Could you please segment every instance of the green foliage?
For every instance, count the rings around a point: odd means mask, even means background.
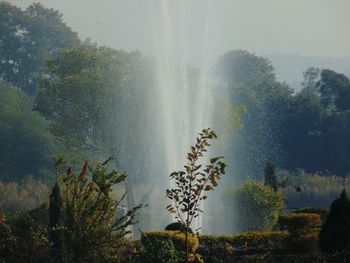
[[[275,192],[278,190],[278,186],[277,179],[275,172],[275,169],[271,159],[269,159],[266,164],[264,172],[264,184],[271,187]]]
[[[31,175],[36,179],[47,179],[52,162],[51,157],[54,152],[53,139],[47,129],[48,123],[36,112],[32,112],[32,99],[26,94],[20,90],[10,86],[0,80],[0,118],[1,122],[0,129],[0,154],[1,158],[0,165],[0,180],[5,181],[16,181],[18,182]]]
[[[317,233],[312,232],[303,234],[297,238],[292,237],[287,231],[273,231],[271,232],[250,232],[234,235],[215,236],[211,235],[205,235],[199,236],[200,243],[200,247],[199,251],[203,256],[205,262],[249,262],[250,257],[256,256],[256,259],[265,255],[270,255],[269,260],[274,256],[283,255],[282,258],[292,254],[297,255],[310,254],[315,255],[317,252]],[[280,262],[279,260],[270,262]]]
[[[349,109],[350,95],[350,81],[348,77],[343,74],[340,74],[333,71],[325,69],[321,71],[321,77],[319,81],[318,80],[318,85],[319,91],[321,95],[322,101],[325,105],[325,106],[337,111],[344,111]]]
[[[267,59],[246,51],[236,50],[227,52],[218,61],[218,82],[221,87],[229,91],[231,102],[237,107],[241,107],[245,109],[241,116],[242,129],[231,136],[230,140],[235,149],[230,152],[234,158],[233,166],[239,167],[237,174],[255,178],[263,168],[266,158],[271,157],[275,162],[276,166],[281,166],[289,170],[304,169],[309,173],[329,173],[345,176],[350,172],[350,165],[348,161],[350,157],[349,150],[350,140],[348,135],[350,131],[350,114],[348,110],[350,103],[350,81],[348,77],[327,69],[308,68],[304,73],[303,88],[300,92],[293,94],[288,86],[276,80],[273,67]]]
[[[47,225],[48,220],[47,215],[47,207],[42,206],[28,212],[25,212],[14,214],[5,219],[3,223],[0,226],[0,260],[3,262],[14,263],[37,262],[50,262],[48,252],[49,243],[47,237],[48,232]]]
[[[302,208],[294,210],[293,213],[305,213],[316,214],[320,215],[320,217],[322,225],[325,223],[328,212],[329,214],[329,209],[324,208],[312,207],[304,207],[306,208]]]
[[[36,86],[41,77],[40,69],[41,70],[48,55],[57,53],[61,49],[70,48],[81,45],[76,33],[74,32],[62,21],[62,16],[58,11],[51,9],[45,7],[39,3],[35,3],[31,5],[24,11],[19,8],[12,5],[9,2],[3,1],[0,4],[0,28],[1,36],[0,55],[1,59],[0,64],[0,77],[12,84],[20,88],[29,94],[34,95],[36,90]]]
[[[40,84],[36,101],[36,109],[50,121],[50,131],[73,153],[84,158],[93,158],[99,162],[106,156],[113,156],[117,167],[122,170],[128,170],[130,176],[125,182],[128,194],[127,199],[127,206],[132,207],[136,205],[134,200],[133,189],[135,182],[145,177],[145,166],[151,162],[145,161],[146,151],[150,150],[143,143],[153,137],[148,134],[148,118],[144,118],[146,89],[144,79],[140,76],[145,69],[145,62],[139,52],[129,53],[104,47],[99,48],[93,47],[83,47],[62,51],[56,56],[48,58],[46,66],[46,77]],[[142,85],[137,82],[142,79]]]
[[[49,189],[46,185],[39,181],[36,181],[31,178],[29,178],[20,183],[11,182],[7,183],[0,181],[0,213],[11,214],[18,212],[23,212],[31,210],[35,208],[48,201],[48,197]]]
[[[165,208],[170,212],[174,214],[176,219],[185,226],[186,246],[188,241],[187,239],[189,230],[194,219],[203,211],[200,209],[200,205],[203,200],[207,199],[206,191],[212,191],[218,186],[218,182],[225,173],[226,164],[220,160],[224,157],[215,157],[210,159],[209,164],[205,165],[205,169],[201,167],[204,165],[199,163],[199,159],[204,156],[205,153],[210,145],[209,141],[217,137],[214,131],[209,128],[207,129],[203,129],[197,138],[194,146],[191,146],[191,151],[187,155],[187,165],[184,166],[185,170],[174,172],[170,174],[170,178],[175,181],[175,187],[166,190],[166,196],[173,202]],[[185,262],[189,262],[189,256],[188,251],[186,248]]]
[[[143,246],[143,252],[141,255],[142,262],[160,262],[173,263],[182,262],[185,255],[186,247],[186,240],[187,238],[187,246],[189,253],[188,262],[201,262],[199,255],[196,254],[199,244],[198,238],[194,235],[190,234],[186,237],[185,233],[178,231],[159,231],[157,232],[146,232],[142,234],[141,238],[141,242]]]
[[[319,229],[321,226],[321,221],[320,216],[319,214],[307,213],[291,213],[289,214],[284,214],[279,216],[279,221],[278,219],[279,226],[281,230],[286,230],[290,232],[310,232],[310,231]]]
[[[235,50],[227,52],[218,59],[217,69],[218,85],[228,93],[231,103],[246,110],[241,115],[242,129],[232,135],[231,140],[233,161],[232,166],[236,167],[235,172],[239,175],[257,179],[262,179],[256,176],[260,174],[264,167],[268,158],[272,158],[278,165],[282,162],[282,150],[279,146],[279,142],[281,135],[280,131],[284,116],[283,114],[292,93],[290,88],[286,85],[277,81],[275,77],[274,69],[269,60],[256,54],[241,50]]]
[[[345,75],[329,70],[323,70],[319,72],[314,69],[307,74],[311,75],[306,80],[308,86],[294,96],[290,98],[287,110],[285,111],[283,124],[280,131],[282,135],[281,145],[285,150],[286,157],[287,161],[284,167],[293,170],[300,167],[311,173],[319,172],[336,174],[343,176],[349,172],[349,150],[350,141],[348,137],[350,129],[350,115],[348,111],[348,107],[350,100],[350,81]],[[315,151],[322,154],[315,155]]]
[[[285,196],[280,192],[275,192],[271,187],[267,186],[260,182],[256,181],[247,181],[240,188],[236,189],[227,190],[224,197],[226,206],[229,211],[234,211],[235,222],[237,230],[242,231],[256,231],[271,230],[276,223],[281,210],[284,206]]]
[[[171,173],[170,178],[175,181],[176,187],[166,190],[166,195],[173,203],[167,206],[167,210],[172,213],[176,214],[175,218],[185,225],[186,227],[190,227],[194,219],[199,216],[201,211],[200,206],[201,201],[207,199],[206,191],[211,191],[218,186],[218,181],[225,172],[226,165],[220,160],[224,157],[215,157],[210,159],[210,163],[206,165],[203,169],[201,164],[198,163],[201,156],[202,158],[207,151],[207,147],[210,146],[209,140],[217,138],[215,132],[209,129],[204,129],[199,135],[196,140],[196,144],[191,147],[191,151],[187,155],[188,164],[184,166],[185,171],[179,171]]]
[[[322,252],[332,254],[340,253],[344,251],[350,251],[350,202],[344,189],[339,198],[334,201],[333,202],[325,223],[322,227],[319,237],[319,245]]]
[[[236,255],[259,254],[265,253],[268,251],[271,253],[279,253],[285,249],[288,232],[283,232],[275,231],[273,232],[248,232],[236,235],[217,236],[213,235],[203,235],[199,236],[201,249],[199,251],[203,256],[206,262],[230,262]]]
[[[295,209],[295,208],[308,206],[313,207],[328,207],[329,205],[342,190],[345,183],[345,189],[350,190],[350,181],[346,180],[342,177],[329,174],[322,174],[316,173],[314,174],[306,173],[302,170],[300,170],[295,172],[279,171],[277,175],[280,181],[286,181],[289,185],[294,186],[298,186],[301,188],[301,192],[296,192],[295,188],[291,187],[285,188],[280,190],[286,195],[287,202],[288,201],[286,205],[288,209]]]
[[[127,228],[131,225],[135,223],[135,216],[141,205],[130,209],[126,214],[121,216],[117,214],[118,207],[125,196],[120,200],[116,200],[112,195],[112,186],[120,183],[124,181],[127,175],[123,173],[119,173],[114,170],[108,172],[107,164],[109,160],[102,164],[98,164],[92,171],[86,161],[82,169],[79,173],[73,172],[71,167],[57,179],[57,184],[60,188],[62,201],[60,225],[57,230],[59,234],[62,234],[63,242],[63,256],[65,261],[72,262],[86,262],[107,261],[114,257],[118,247],[118,241],[122,239],[129,232]],[[58,159],[58,163],[62,163],[63,159]],[[52,190],[54,194],[55,186]],[[60,222],[57,218],[55,222]]]
[[[52,189],[50,197],[49,210],[49,240],[51,256],[54,259],[58,262],[62,262],[62,250],[63,246],[62,242],[61,225],[61,213],[62,201],[60,193],[60,188],[56,182]]]
[[[186,227],[185,224],[184,224],[180,222],[174,222],[170,224],[165,227],[165,230],[168,231],[179,231],[184,232],[186,231]],[[188,231],[189,233],[193,233],[193,232],[191,228],[189,228]]]
[[[119,155],[119,151],[114,153],[115,149],[120,149],[120,159],[122,155],[122,151],[128,147],[122,143],[116,133],[124,135],[128,138],[132,135],[136,138],[127,140],[129,148],[137,137],[131,132],[138,124],[136,118],[129,115],[139,108],[126,99],[135,91],[131,89],[141,57],[138,53],[126,53],[107,48],[92,49],[86,48],[77,48],[61,52],[59,56],[49,58],[46,67],[47,78],[40,83],[36,104],[36,109],[46,117],[51,122],[50,131],[72,149],[76,149],[86,155],[91,156]],[[128,122],[124,119],[129,117]]]

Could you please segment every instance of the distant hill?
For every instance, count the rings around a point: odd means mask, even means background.
[[[287,82],[293,89],[297,90],[301,90],[301,83],[303,76],[303,71],[310,67],[315,67],[333,70],[337,72],[342,73],[350,77],[350,57],[343,58],[323,57],[302,56],[298,55],[282,54],[278,53],[275,53],[265,56],[269,58],[276,71],[276,76],[278,80]]]

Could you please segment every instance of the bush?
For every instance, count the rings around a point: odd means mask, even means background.
[[[140,262],[141,244],[140,240],[135,240],[127,238],[123,238],[125,239],[121,239],[118,243],[118,248],[116,251],[116,261],[114,262],[121,263],[138,263]]]
[[[0,225],[0,248],[1,262],[15,263],[20,262],[50,262],[48,252],[48,248],[49,246],[47,236],[47,225],[48,221],[47,212],[47,207],[42,206],[31,211],[13,214],[7,218],[3,218],[3,222]]]
[[[310,231],[319,229],[321,226],[321,221],[320,216],[319,214],[305,213],[289,213],[291,214],[280,215],[279,218],[279,224],[280,230],[286,230],[290,232],[290,233],[297,232],[310,232]]]
[[[324,208],[312,207],[307,207],[305,208],[297,209],[292,213],[304,213],[319,214],[321,219],[322,224],[324,224],[326,220],[327,214],[329,213],[329,209]]]
[[[332,254],[342,254],[345,250],[348,254],[350,251],[350,201],[347,196],[345,190],[343,190],[339,198],[333,201],[331,207],[329,214],[327,215],[327,219],[320,232],[319,239],[319,244],[320,248],[323,253]]]
[[[172,223],[166,226],[165,229],[167,231],[178,231],[185,232],[186,228],[185,224],[184,224],[180,222],[175,222],[173,223]],[[193,234],[193,230],[189,227],[188,228],[188,232]]]
[[[271,232],[249,232],[243,233],[234,237],[233,242],[233,246],[243,250],[255,249],[258,250],[271,250],[282,249],[284,244],[284,240],[289,235],[283,231],[273,231]]]
[[[302,192],[296,192],[293,187],[289,187],[282,190],[283,193],[285,194],[288,201],[287,206],[290,209],[298,208],[307,206],[312,207],[322,207],[327,208],[332,201],[339,195],[343,188],[343,177],[330,174],[316,174],[306,173],[302,170],[299,170],[295,172],[279,171],[278,174],[279,181],[287,181],[289,185],[294,186],[300,186]],[[348,191],[350,188],[350,181],[346,180],[345,187]]]
[[[286,241],[289,233],[280,231],[275,231],[273,232],[248,232],[236,235],[217,236],[207,235],[199,236],[200,242],[200,247],[198,251],[203,257],[205,262],[219,263],[224,262],[246,262],[240,257],[250,255],[263,255],[267,253],[278,254],[284,252],[286,245]]]
[[[279,215],[284,205],[284,195],[280,192],[275,192],[271,187],[267,186],[260,182],[256,181],[247,181],[242,187],[235,189],[226,192],[226,196],[223,200],[227,200],[226,206],[231,206],[234,212],[233,217],[236,221],[234,222],[238,231],[260,231],[271,230],[276,223]]]
[[[199,236],[200,243],[200,247],[198,251],[203,257],[205,262],[233,262],[235,258],[239,261],[240,256],[245,255],[263,255],[268,254],[275,255],[304,254],[317,250],[317,232],[312,232],[300,235],[297,238],[286,231],[273,231],[271,232],[248,232],[236,235],[217,236],[209,235],[205,235]]]
[[[108,169],[108,163],[111,159],[108,160],[91,168],[86,160],[80,173],[74,172],[70,166],[62,175],[58,176],[52,194],[56,193],[61,199],[57,198],[55,203],[50,197],[50,223],[57,222],[50,229],[52,234],[56,234],[55,237],[57,243],[62,243],[60,251],[55,252],[63,256],[61,261],[74,262],[108,262],[116,257],[116,253],[119,247],[119,242],[129,233],[128,228],[135,223],[135,217],[137,212],[143,205],[139,205],[126,211],[125,215],[118,215],[118,208],[121,204],[125,195],[120,199],[116,199],[112,192],[112,188],[123,182],[126,178],[127,174]],[[58,158],[56,166],[60,172],[60,166],[65,162],[63,158]],[[57,186],[59,190],[56,192]]]
[[[150,262],[169,263],[173,263],[182,262],[185,257],[185,251],[186,247],[185,240],[185,233],[178,231],[158,231],[156,232],[144,232],[141,237],[141,242],[143,247],[143,251],[141,254],[141,261],[146,263]],[[190,256],[189,255],[190,262],[202,262],[199,256],[196,252],[199,246],[199,241],[197,237],[193,234],[189,234],[188,239],[188,248]]]
[[[49,188],[44,184],[39,181],[36,181],[30,178],[27,179],[20,184],[13,182],[8,183],[0,182],[0,212],[7,214],[10,213],[21,212],[28,211],[35,208],[48,201]]]
[[[214,262],[212,263],[220,262],[224,262],[228,261],[232,258],[234,250],[233,247],[233,242],[234,236],[232,235],[218,236],[220,235],[199,235],[200,246],[198,251],[203,257],[205,262]]]

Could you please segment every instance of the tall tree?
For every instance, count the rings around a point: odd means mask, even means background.
[[[148,124],[144,112],[146,107],[144,99],[146,95],[145,83],[140,84],[144,79],[140,77],[140,68],[144,69],[144,59],[138,52],[128,53],[107,48],[78,48],[64,51],[58,56],[50,58],[47,62],[46,72],[47,78],[40,83],[36,104],[36,109],[50,121],[50,130],[57,138],[73,151],[88,157],[101,160],[106,156],[113,156],[119,169],[128,171],[130,176],[125,183],[128,193],[128,207],[135,206],[133,191],[133,184],[142,179],[146,174],[143,163],[148,164],[144,159],[148,150],[144,147],[142,142],[150,138],[146,128]]]
[[[275,169],[271,159],[269,159],[266,164],[264,171],[264,184],[271,187],[275,192],[278,190],[278,186],[277,179],[275,172]]]
[[[334,201],[331,206],[331,210],[327,216],[326,221],[320,232],[319,237],[319,245],[322,252],[332,254],[341,253],[345,251],[348,253],[350,252],[350,202],[344,189],[339,198]]]
[[[47,179],[52,167],[52,157],[55,151],[54,139],[48,130],[48,122],[38,113],[33,111],[33,100],[24,92],[5,83],[0,80],[0,118],[1,122],[0,129],[0,180],[7,181],[22,181],[25,177],[32,176],[38,179]]]
[[[246,51],[238,50],[234,50],[226,53],[220,57],[217,66],[218,88],[230,96],[233,105],[246,109],[241,116],[242,125],[242,129],[234,134],[232,138],[235,151],[231,153],[234,158],[234,162],[239,163],[237,172],[243,176],[258,177],[264,167],[267,158],[272,157],[278,165],[283,163],[283,157],[280,146],[280,123],[291,95],[291,90],[286,84],[278,82],[275,76],[274,69],[269,60]]]
[[[331,70],[322,70],[320,79],[318,83],[318,87],[323,101],[325,105],[335,111],[342,111],[350,109],[350,79],[343,74],[337,73]]]
[[[55,54],[62,49],[75,47],[80,45],[80,41],[76,33],[71,30],[62,20],[62,14],[55,10],[47,8],[38,3],[32,4],[24,11],[3,0],[0,4],[0,30],[1,34],[0,43],[0,78],[1,78],[20,88],[31,95],[35,94],[37,82],[41,79],[41,71],[48,56]]]
[[[63,247],[61,223],[62,216],[61,213],[62,202],[60,190],[58,183],[56,182],[53,187],[50,195],[49,210],[49,242],[51,255],[55,262],[62,262],[63,258],[62,257],[62,251]]]

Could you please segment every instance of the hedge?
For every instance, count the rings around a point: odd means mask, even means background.
[[[143,251],[141,253],[141,262],[177,263],[182,262],[185,256],[186,243],[185,242],[185,233],[178,231],[157,231],[153,232],[146,232],[142,233],[141,238],[141,243],[143,247]],[[202,262],[200,256],[196,252],[199,246],[199,241],[196,235],[188,233],[188,244],[189,256],[190,262]]]
[[[284,231],[285,230],[286,230],[292,233],[293,232],[302,232],[316,230],[320,228],[321,226],[321,218],[319,214],[307,213],[291,213],[289,214],[281,215],[280,214],[278,223],[279,223],[280,230]]]
[[[209,248],[222,251],[216,251],[225,253],[232,254],[236,251],[261,250],[266,250],[283,249],[285,241],[289,234],[285,231],[273,231],[271,232],[246,232],[241,234],[224,236],[206,235],[199,236],[200,244],[201,246],[205,246]]]
[[[306,207],[304,208],[297,209],[292,213],[299,213],[297,214],[303,213],[307,213],[318,214],[320,215],[322,224],[325,223],[326,218],[328,213],[329,213],[329,209],[325,208],[310,207]]]
[[[291,234],[286,231],[272,231],[270,232],[248,232],[236,235],[219,236],[211,235],[205,235],[199,236],[200,243],[200,247],[198,251],[204,258],[206,262],[232,262],[232,259],[244,255],[262,255],[268,253],[276,255],[301,254],[305,254],[310,252],[317,252],[318,239],[318,231],[311,231],[307,233],[299,235],[295,235]]]

